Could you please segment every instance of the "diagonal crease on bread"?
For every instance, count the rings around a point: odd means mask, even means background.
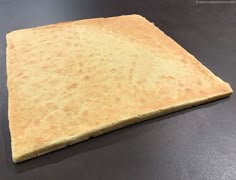
[[[228,96],[233,92],[230,85],[221,80],[205,67],[193,56],[151,23],[141,16],[137,15],[129,15],[117,17],[91,19],[61,23],[28,29],[18,30],[7,34],[7,65],[9,100],[9,123],[11,135],[12,155],[14,162],[20,162],[49,152],[128,125],[165,114],[218,99]]]

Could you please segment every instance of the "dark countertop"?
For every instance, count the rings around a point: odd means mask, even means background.
[[[49,179],[77,179],[90,180],[97,179],[120,180],[126,179],[143,180],[147,179],[174,180],[215,180],[236,179],[236,101],[235,94],[228,98],[211,103],[157,118],[124,128],[75,145],[17,165],[12,163],[7,113],[7,94],[6,81],[5,34],[12,30],[48,24],[63,21],[97,17],[104,17],[137,13],[152,21],[196,57],[205,65],[224,80],[230,82],[233,89],[236,91],[236,3],[226,4],[209,4],[197,3],[193,0],[153,0],[139,1],[81,0],[43,0],[39,1],[33,0],[0,0],[0,180],[10,180],[14,179],[21,180],[32,179],[36,180]]]

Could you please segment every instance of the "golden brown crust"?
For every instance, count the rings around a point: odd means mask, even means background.
[[[185,50],[144,18],[138,15],[130,15],[110,18],[101,18],[61,23],[34,28],[15,31],[7,34],[7,64],[9,99],[9,124],[11,133],[13,162],[18,162],[32,158],[64,147],[124,126],[168,113],[228,96],[233,92],[230,86],[212,73]]]

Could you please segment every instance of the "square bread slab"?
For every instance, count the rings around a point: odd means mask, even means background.
[[[224,82],[205,67],[195,58],[153,24],[141,16],[137,15],[128,15],[118,17],[90,19],[56,24],[33,28],[14,31],[7,35],[7,67],[9,98],[9,124],[10,128],[13,162],[20,162],[67,146],[110,131],[151,118],[225,97],[233,93],[228,83]]]

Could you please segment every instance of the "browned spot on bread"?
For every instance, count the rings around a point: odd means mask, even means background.
[[[133,68],[130,68],[129,73],[132,74],[134,70]]]
[[[115,98],[116,101],[120,101],[120,98],[118,97]]]
[[[178,81],[178,85],[183,86],[184,86],[184,83],[182,81]]]
[[[198,85],[202,85],[202,83],[199,79],[197,82]]]
[[[166,75],[162,75],[161,78],[168,80],[174,80],[176,79],[172,76]]]
[[[37,144],[41,144],[45,142],[45,139],[42,137],[38,137],[35,139]]]
[[[31,60],[27,60],[29,61],[24,64],[28,65],[31,65],[35,63],[35,60],[33,59],[29,59]]]
[[[230,87],[228,83],[226,86],[222,86],[218,88],[218,92],[220,90],[224,92],[228,92],[230,89]]]
[[[74,36],[72,35],[68,35],[67,38],[70,39],[74,39]],[[75,44],[74,43],[74,45],[75,45]]]
[[[49,126],[50,131],[52,129],[56,129],[56,126],[54,124],[50,123]]]
[[[175,80],[175,78],[171,76],[168,76],[169,79]]]
[[[54,110],[58,110],[60,108],[56,105],[54,105],[52,109]]]
[[[169,88],[165,87],[161,87],[159,90],[159,94],[162,95],[163,95],[169,92]]]
[[[49,84],[52,85],[57,85],[55,84],[60,83],[56,80],[53,80],[49,81]]]
[[[74,83],[70,85],[69,85],[67,89],[69,89],[67,90],[73,89],[77,87],[77,85],[78,84]]]
[[[145,99],[141,98],[139,100],[140,103],[145,103]]]
[[[121,83],[118,83],[117,86],[117,88],[121,88],[122,87]]]
[[[95,65],[94,65],[90,68],[93,70],[94,70],[98,67]]]
[[[46,70],[48,67],[47,65],[43,65],[42,67],[41,65],[42,69]]]
[[[82,116],[87,116],[88,115],[88,111],[86,110],[85,109],[82,113]]]
[[[42,65],[41,69],[42,68],[44,70],[50,69],[56,66],[53,64],[47,63],[49,64]]]
[[[34,119],[33,124],[34,126],[38,126],[40,123],[40,119]]]
[[[38,83],[35,83],[31,85],[33,86],[31,87],[36,88],[40,88],[42,86]],[[36,101],[35,99],[35,103],[37,100],[37,102],[41,99],[37,99]]]
[[[79,69],[79,73],[83,74],[83,70],[81,69]]]
[[[132,68],[130,68],[129,71],[129,81],[131,82],[133,79],[133,73],[134,69]]]
[[[83,63],[81,62],[79,62],[80,67],[83,67]]]
[[[68,41],[66,41],[65,44],[66,46],[70,46],[72,44]]]
[[[56,52],[56,56],[58,57],[62,57],[63,55],[63,53],[61,52]]]
[[[22,53],[26,53],[30,51],[29,49],[25,48],[23,50],[22,48]]]
[[[187,94],[188,92],[188,94],[193,92],[193,90],[189,88],[186,88],[184,89]]]
[[[207,93],[203,90],[200,90],[199,92],[201,96],[203,96]]]
[[[22,70],[21,73],[20,71],[17,75],[17,77],[21,77],[23,74]]]
[[[113,68],[109,71],[113,72],[116,72],[116,68]]]
[[[142,86],[146,81],[143,77],[141,80],[140,78],[137,82],[138,85]]]
[[[46,103],[45,107],[48,111],[53,109],[57,109],[57,105],[53,104],[55,103],[49,102],[47,103]]]
[[[84,75],[84,80],[89,80],[90,78],[87,74],[85,77]]]
[[[9,41],[8,46],[11,50],[12,49],[14,48],[14,45],[10,42]]]
[[[70,111],[70,107],[71,106],[67,105],[63,108],[63,111],[68,113]]]

